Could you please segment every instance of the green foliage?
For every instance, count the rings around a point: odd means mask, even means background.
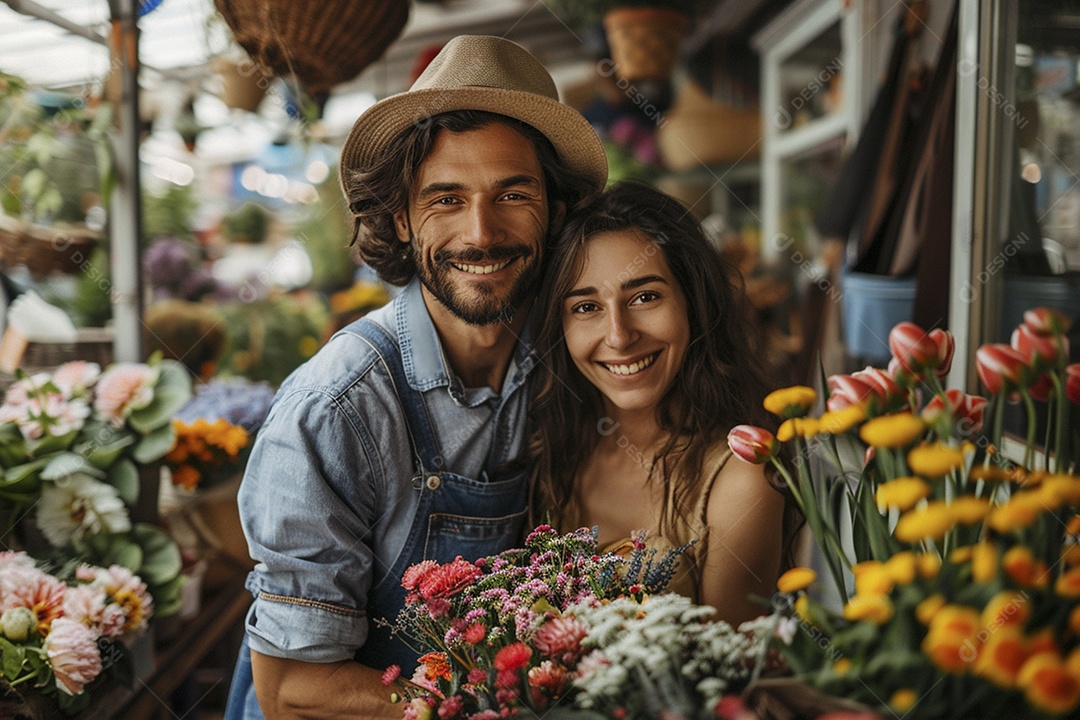
[[[86,264],[85,271],[79,275],[74,298],[66,308],[72,317],[73,322],[80,327],[103,327],[112,316],[112,310],[110,293],[111,285],[108,263],[108,250],[100,245],[93,253]]]
[[[192,186],[179,186],[171,185],[161,196],[144,192],[142,199],[142,211],[143,243],[148,244],[152,239],[162,236],[170,236],[187,239],[192,239],[193,217],[198,205],[193,193]]]
[[[329,322],[329,315],[325,304],[318,295],[307,291],[250,303],[237,303],[220,307],[227,329],[227,347],[220,364],[225,372],[257,381],[265,381],[277,386],[295,369],[318,350]]]
[[[260,243],[266,238],[269,230],[271,218],[270,212],[260,205],[253,202],[248,202],[222,219],[222,230],[224,234],[231,242]]]
[[[311,205],[306,215],[296,226],[296,235],[305,248],[311,260],[313,272],[311,286],[329,293],[351,285],[356,266],[349,244],[352,233],[347,211],[335,175],[318,187],[319,201]]]

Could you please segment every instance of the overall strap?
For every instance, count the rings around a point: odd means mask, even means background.
[[[438,449],[430,419],[421,393],[410,386],[403,365],[400,348],[396,340],[384,327],[369,319],[363,318],[351,326],[349,330],[368,342],[380,357],[391,376],[395,392],[405,416],[407,428],[420,464],[420,471],[442,471],[443,461]]]

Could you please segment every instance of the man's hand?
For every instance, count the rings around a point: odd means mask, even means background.
[[[264,655],[253,650],[250,654],[257,698],[267,720],[327,720],[365,718],[392,720],[401,720],[402,706],[391,703],[389,699],[391,689],[382,684],[380,671],[351,661],[331,663],[313,663]]]

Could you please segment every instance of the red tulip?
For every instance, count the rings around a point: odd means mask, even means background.
[[[1037,333],[1028,324],[1022,324],[1015,329],[1011,339],[1011,346],[1019,352],[1031,366],[1045,367],[1054,365],[1059,358],[1067,358],[1069,353],[1068,339],[1064,336]]]
[[[988,401],[981,396],[969,395],[957,389],[951,389],[946,392],[944,397],[937,395],[922,409],[921,416],[928,423],[934,424],[946,409],[956,423],[962,434],[966,436],[978,431],[983,425],[984,414]]]
[[[762,464],[778,452],[780,445],[773,434],[762,428],[750,425],[739,425],[729,430],[728,441],[729,447],[735,455],[745,462],[753,464]]]
[[[1050,392],[1053,387],[1053,381],[1048,373],[1043,373],[1034,378],[1032,384],[1028,387],[1028,391],[1032,398],[1041,402],[1047,402]]]
[[[829,411],[838,411],[853,405],[870,401],[879,395],[876,386],[870,384],[851,375],[833,375],[826,380],[830,391],[827,407]]]
[[[875,387],[878,395],[886,406],[890,405],[893,401],[904,397],[904,391],[890,373],[878,368],[868,367],[863,370],[853,373],[852,377]]]
[[[1023,324],[1039,335],[1065,335],[1071,327],[1071,319],[1059,311],[1043,307],[1026,310],[1023,316]]]
[[[929,336],[935,343],[937,347],[937,362],[935,366],[935,374],[939,377],[943,377],[947,375],[950,370],[955,348],[955,343],[953,337],[950,332],[936,328],[929,332]]]
[[[888,339],[890,351],[904,369],[911,374],[918,375],[926,368],[935,366],[938,359],[938,345],[923,329],[911,322],[901,322],[891,330]]]
[[[1023,379],[1028,373],[1028,368],[1024,357],[1017,351],[1007,345],[998,343],[982,345],[976,352],[976,367],[977,373],[984,384],[991,394],[996,394],[1004,388],[1009,389],[1015,389],[1021,385]]]
[[[1066,377],[1065,392],[1068,399],[1074,403],[1080,405],[1080,363],[1075,363],[1066,367]]]

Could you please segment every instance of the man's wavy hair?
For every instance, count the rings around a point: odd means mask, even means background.
[[[354,219],[352,243],[357,246],[359,256],[386,282],[396,285],[407,284],[415,274],[414,262],[404,243],[400,242],[395,231],[394,215],[406,208],[414,190],[420,166],[427,157],[441,132],[464,133],[499,122],[517,131],[531,143],[542,168],[549,208],[549,220],[553,219],[558,201],[562,201],[569,212],[595,191],[586,175],[570,167],[559,155],[548,139],[534,127],[510,117],[484,111],[460,110],[436,115],[403,131],[371,167],[349,172],[344,179],[346,197]],[[558,229],[549,224],[549,238],[553,238]]]
[[[535,385],[530,411],[530,454],[535,463],[533,481],[534,518],[570,502],[575,476],[596,447],[603,431],[604,402],[600,393],[576,368],[567,348],[563,328],[563,302],[584,268],[588,240],[602,233],[636,231],[645,236],[662,255],[686,298],[690,340],[681,368],[657,407],[658,421],[669,437],[651,464],[650,481],[659,483],[674,502],[661,508],[661,532],[672,527],[679,514],[692,507],[704,476],[704,460],[733,426],[745,423],[769,427],[775,424],[760,404],[770,385],[761,368],[758,333],[751,323],[740,275],[711,244],[690,211],[674,199],[643,183],[623,181],[579,209],[566,223],[551,254],[537,304],[545,312],[539,323],[535,347],[546,368]],[[793,562],[793,550],[801,518],[785,492],[786,511],[782,533],[785,567]]]

